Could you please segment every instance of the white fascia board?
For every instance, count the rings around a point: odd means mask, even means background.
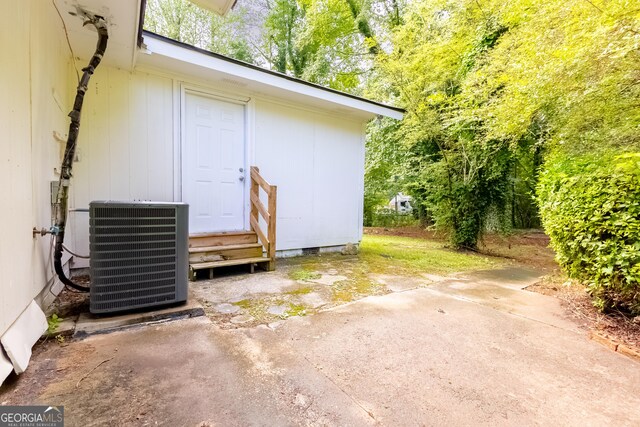
[[[276,88],[284,94],[287,93],[301,95],[331,103],[344,108],[355,110],[361,113],[367,113],[369,117],[384,116],[399,120],[403,118],[404,114],[396,109],[352,97],[290,79],[286,76],[280,76],[268,71],[262,71],[209,55],[168,42],[152,36],[144,39],[148,54],[162,56],[228,75],[236,80],[242,80]]]

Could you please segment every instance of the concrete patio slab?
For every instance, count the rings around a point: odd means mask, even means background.
[[[32,367],[18,381],[0,393],[0,402],[7,404],[34,403],[64,405],[68,425],[232,425],[279,426],[302,425],[354,426],[473,425],[569,425],[640,425],[640,364],[592,341],[570,324],[554,320],[560,309],[558,300],[517,289],[527,280],[496,281],[482,272],[476,281],[472,275],[439,282],[437,286],[369,297],[306,317],[293,317],[274,326],[222,330],[203,317],[91,336],[63,347],[52,344],[33,358]],[[515,276],[517,272],[502,271],[497,277]],[[507,302],[493,299],[498,294],[511,299]]]
[[[233,314],[239,311],[241,307],[227,303],[223,303],[215,306],[214,308],[218,313],[225,314]]]
[[[316,292],[312,292],[307,294],[300,296],[301,302],[306,306],[316,309],[326,305],[330,303],[330,299],[324,297],[320,293]]]
[[[296,288],[298,285],[296,281],[289,279],[278,271],[273,272],[260,272],[250,275],[237,275],[217,278],[212,280],[207,280],[192,282],[189,287],[196,297],[214,304],[233,302],[239,301],[256,294],[280,294]]]
[[[439,292],[446,295],[458,298],[496,309],[508,313],[544,323],[553,326],[578,332],[578,326],[565,315],[565,311],[557,301],[541,294],[521,290],[538,281],[539,277],[534,271],[520,268],[505,268],[505,269],[481,271],[464,275],[435,283],[427,288],[433,292]]]
[[[393,292],[400,292],[426,286],[432,282],[429,279],[417,277],[410,277],[387,274],[370,274],[371,279],[386,286],[386,288]]]
[[[186,318],[204,316],[205,313],[203,308],[195,298],[190,297],[186,303],[178,305],[151,311],[141,311],[124,314],[109,316],[98,316],[86,312],[80,313],[76,322],[75,329],[73,336],[77,338],[82,338],[94,334],[100,334],[112,332],[116,330],[152,322],[183,319]]]
[[[640,365],[627,358],[620,357],[586,338],[583,334],[517,316],[486,306],[419,289],[407,292],[369,298],[304,319],[288,322],[276,330],[278,342],[291,342],[299,355],[309,361],[364,407],[382,425],[603,425],[614,423],[633,425],[640,423]]]
[[[327,286],[331,286],[338,282],[340,282],[348,279],[348,277],[343,275],[326,273],[328,274],[322,274],[318,279],[311,279],[307,281]]]

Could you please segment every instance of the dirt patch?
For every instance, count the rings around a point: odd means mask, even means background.
[[[485,235],[479,244],[479,248],[481,252],[488,255],[506,258],[521,264],[551,273],[560,269],[555,261],[555,253],[549,246],[549,237],[540,230],[521,230],[508,235],[504,235],[493,233]]]
[[[0,405],[34,404],[33,397],[38,395],[47,385],[56,380],[65,368],[64,366],[59,366],[57,361],[59,356],[58,352],[67,344],[61,345],[54,339],[49,339],[38,342],[33,348],[29,367],[24,373],[18,376],[14,372],[7,378],[0,389]]]
[[[446,241],[446,235],[437,232],[433,230],[429,230],[418,226],[408,226],[406,227],[396,227],[392,228],[384,227],[364,227],[364,233],[372,235],[385,235],[418,238],[422,238],[430,240],[442,241],[442,242]]]
[[[81,313],[89,311],[89,292],[84,292],[76,291],[65,287],[60,293],[52,305],[47,310],[47,315],[56,314],[61,318],[68,318],[76,316]],[[88,275],[84,276],[77,276],[73,278],[74,283],[88,287],[90,284],[90,279]]]
[[[558,298],[571,317],[585,330],[598,333],[635,350],[640,352],[640,316],[631,318],[619,312],[602,313],[595,308],[585,286],[577,281],[568,279],[562,273],[544,277],[543,280],[525,289]]]

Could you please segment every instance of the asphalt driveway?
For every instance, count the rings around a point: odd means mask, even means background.
[[[111,334],[91,336],[63,347],[53,345],[36,354],[27,373],[0,395],[3,404],[35,403],[64,405],[68,425],[270,426],[285,425],[383,425],[394,426],[447,425],[640,425],[640,363],[593,342],[568,319],[555,299],[523,290],[537,275],[523,270],[510,269],[482,272],[436,283],[428,287],[370,297],[309,316],[292,318],[272,328],[264,326],[223,330],[205,317],[144,326]]]

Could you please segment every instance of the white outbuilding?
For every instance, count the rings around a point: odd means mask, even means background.
[[[33,342],[46,327],[42,310],[62,287],[51,269],[52,240],[31,231],[51,228],[59,174],[79,72],[95,51],[97,34],[77,16],[77,7],[105,18],[110,35],[102,63],[91,78],[85,98],[71,184],[65,246],[76,254],[89,254],[89,202],[96,200],[184,202],[189,204],[189,233],[195,237],[222,235],[237,236],[241,240],[255,232],[260,255],[268,258],[272,267],[274,257],[302,253],[303,249],[334,250],[362,240],[364,155],[364,125],[376,115],[402,119],[403,110],[313,84],[193,47],[142,30],[144,0],[0,1],[0,76],[0,120],[3,166],[0,171],[3,200],[0,221],[5,226],[0,248],[0,266],[4,278],[0,285],[0,336],[5,352],[0,351],[0,379],[27,366]],[[86,267],[89,262],[66,251],[62,259],[65,269]],[[232,1],[219,0],[220,12],[228,9]]]

